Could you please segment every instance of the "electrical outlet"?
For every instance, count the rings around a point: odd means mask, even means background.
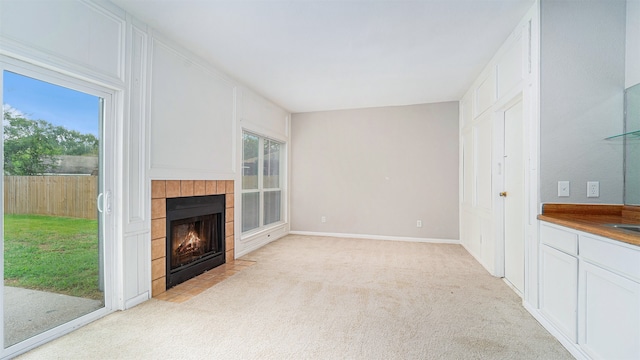
[[[416,226],[419,228],[421,228],[423,225],[422,220],[417,220]]]
[[[570,182],[568,181],[558,181],[558,197],[569,197],[570,195]]]
[[[590,198],[598,198],[599,196],[599,182],[597,181],[588,181],[587,184],[587,197]]]
[[[326,223],[326,218],[327,217],[323,216],[321,218],[321,223]]]

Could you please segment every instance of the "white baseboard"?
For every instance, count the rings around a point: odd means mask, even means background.
[[[476,254],[469,249],[465,244],[461,242],[461,244],[467,252],[491,275],[495,277],[500,277],[493,273],[492,270],[485,265],[480,257],[476,256]]]
[[[312,236],[333,237],[353,238],[377,240],[400,241],[410,242],[433,243],[456,244],[460,244],[459,240],[446,239],[424,238],[405,237],[389,236],[358,234],[330,233],[320,232],[298,231],[290,231],[289,234],[296,235],[308,235]]]
[[[501,278],[506,285],[515,293],[521,298],[524,303],[524,294],[518,289],[505,277],[501,277]]]
[[[571,340],[566,337],[558,330],[548,321],[544,317],[539,310],[534,308],[533,306],[526,302],[523,302],[523,306],[550,334],[560,342],[560,344],[568,350],[572,356],[579,360],[587,360],[591,358],[588,355],[582,351],[578,345]]]
[[[280,224],[280,225],[260,231],[240,239],[240,241],[235,241],[234,258],[239,258],[251,252],[256,250],[269,243],[287,235],[288,233],[288,224]]]
[[[125,305],[123,310],[126,310],[136,306],[150,299],[151,298],[150,293],[151,292],[146,292],[130,299],[126,300],[124,305]]]

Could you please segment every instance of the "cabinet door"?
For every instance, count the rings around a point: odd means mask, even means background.
[[[543,244],[541,247],[541,267],[540,310],[545,317],[559,330],[573,342],[577,341],[576,331],[577,333],[578,262],[577,258],[562,252]]]
[[[640,284],[592,264],[582,261],[580,265],[580,286],[579,303],[580,307],[579,328],[579,344],[592,358],[613,359],[640,359]]]

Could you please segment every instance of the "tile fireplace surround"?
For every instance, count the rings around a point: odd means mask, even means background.
[[[233,261],[234,257],[234,180],[152,180],[151,208],[152,228],[151,234],[152,240],[152,261],[151,265],[152,283],[152,296],[155,297],[166,292],[166,199],[192,196],[225,194],[225,259],[227,263]]]

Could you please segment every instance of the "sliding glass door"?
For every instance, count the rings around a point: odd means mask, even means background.
[[[106,236],[105,218],[110,210],[108,192],[104,191],[109,168],[105,164],[105,116],[111,101],[110,95],[78,81],[45,71],[34,71],[32,67],[18,67],[5,64],[2,75],[3,133],[3,217],[3,263],[4,285],[2,289],[4,348],[25,346],[59,334],[94,315],[105,311],[110,290],[105,276]]]

